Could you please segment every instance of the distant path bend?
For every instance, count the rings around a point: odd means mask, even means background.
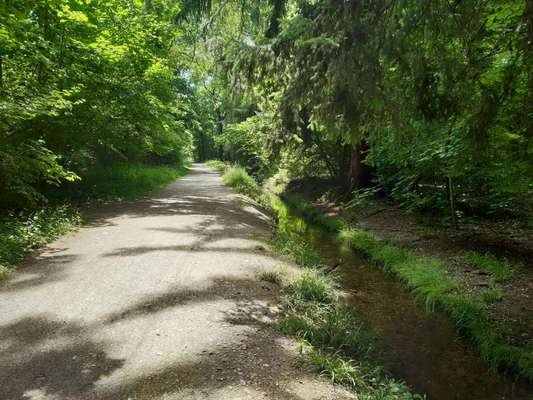
[[[264,324],[276,315],[276,288],[255,278],[258,270],[274,267],[279,261],[263,249],[270,232],[269,220],[250,203],[224,186],[217,172],[201,164],[194,164],[188,174],[152,196],[135,201],[101,206],[93,212],[89,223],[74,233],[54,242],[36,256],[29,258],[9,280],[0,286],[0,400],[123,399],[247,399],[343,399],[346,393],[317,377],[295,352],[293,345]]]

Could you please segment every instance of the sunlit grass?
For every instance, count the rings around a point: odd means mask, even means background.
[[[221,172],[223,172],[228,168],[228,164],[226,162],[218,160],[209,160],[205,162],[205,164],[212,168],[214,168]]]
[[[244,168],[237,166],[229,166],[225,171],[222,178],[225,185],[234,188],[237,192],[245,195],[255,199],[259,198],[261,194],[261,189],[252,177],[248,174]]]

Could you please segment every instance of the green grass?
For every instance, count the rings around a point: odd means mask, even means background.
[[[411,393],[408,387],[388,376],[378,364],[372,350],[372,337],[365,328],[354,311],[338,304],[334,279],[322,273],[320,269],[305,268],[291,281],[282,283],[283,289],[283,312],[278,324],[279,330],[285,334],[300,340],[300,348],[318,368],[321,374],[330,378],[333,382],[347,386],[357,392],[358,398],[369,399],[414,399],[419,397]]]
[[[220,171],[220,172],[224,172],[228,166],[228,165],[226,162],[218,160],[209,160],[205,162],[205,164],[212,168],[214,168]]]
[[[307,354],[309,358],[320,370],[321,374],[328,376],[332,381],[346,385],[357,391],[358,399],[373,400],[397,400],[422,399],[411,393],[408,387],[385,374],[377,364],[375,358],[369,356],[371,348],[371,337],[353,311],[338,305],[335,279],[324,273],[320,256],[305,242],[281,229],[281,223],[272,240],[272,249],[278,253],[287,256],[304,268],[295,275],[278,271],[261,271],[258,275],[259,279],[280,285],[282,289],[283,307],[282,317],[278,320],[278,327],[283,333],[301,340],[302,348],[308,348]],[[276,220],[285,222],[287,210],[277,196],[263,193],[252,177],[239,167],[228,167],[223,176],[224,183],[240,192],[257,200],[271,212]],[[291,226],[297,230],[299,226]]]
[[[510,369],[525,377],[533,379],[533,349],[521,347],[507,343],[506,339],[509,329],[493,320],[478,299],[467,292],[461,282],[448,275],[442,262],[437,259],[421,257],[409,251],[377,238],[371,232],[351,228],[341,220],[322,222],[332,218],[317,214],[317,210],[307,204],[301,198],[288,198],[288,203],[296,205],[296,211],[310,222],[317,224],[338,235],[339,239],[348,244],[351,248],[363,252],[377,265],[385,270],[393,273],[430,309],[438,307],[449,313],[460,330],[466,333],[476,345],[482,357],[492,369]],[[500,264],[495,264],[492,258],[483,257],[485,268],[490,268],[491,273],[497,278],[507,277],[508,268],[503,269]],[[486,295],[491,301],[499,297],[499,292],[492,292]],[[476,262],[481,258],[475,257]]]
[[[276,275],[276,281],[282,286],[282,315],[278,322],[278,327],[281,332],[300,341],[300,348],[317,367],[322,375],[326,376],[336,383],[347,386],[357,392],[358,398],[372,400],[383,399],[398,400],[418,399],[422,397],[412,394],[407,386],[388,376],[378,364],[377,359],[372,350],[373,337],[363,325],[360,319],[353,310],[339,305],[337,298],[336,281],[332,276],[324,273],[320,257],[315,253],[311,259],[316,263],[312,264],[309,257],[301,258],[302,246],[308,247],[298,239],[279,231],[274,238],[273,249],[280,251],[280,246],[276,241],[283,241],[281,249],[283,255],[289,256],[303,267],[295,276],[280,273]]]
[[[286,232],[278,230],[274,235],[271,243],[275,250],[280,254],[293,257],[299,265],[307,266],[308,267],[320,264],[321,260],[320,256],[306,243],[293,237]]]
[[[279,272],[274,270],[265,270],[259,272],[258,275],[259,280],[275,284],[277,285],[281,285],[283,278]]]
[[[250,197],[254,199],[258,199],[261,195],[261,189],[252,177],[248,174],[244,168],[237,166],[231,166],[226,168],[224,173],[222,177],[224,184],[235,189],[239,193],[243,194]]]
[[[58,194],[60,197],[69,199],[74,202],[82,202],[100,200],[112,200],[116,201],[132,199],[143,196],[153,191],[161,188],[170,183],[178,177],[184,175],[188,169],[184,166],[155,165],[135,164],[125,164],[121,163],[107,166],[96,166],[81,175],[82,180],[72,184],[62,186]]]
[[[483,254],[473,251],[467,251],[464,256],[465,261],[472,266],[489,274],[497,281],[502,282],[508,280],[513,276],[514,270],[513,266],[505,259],[501,260],[494,256],[487,253]]]
[[[503,297],[503,293],[501,289],[494,287],[492,287],[482,292],[482,296],[483,300],[484,301],[489,304],[492,304],[501,301]]]
[[[0,280],[4,279],[13,270],[16,263],[20,262],[29,251],[46,244],[80,224],[81,217],[78,211],[71,207],[66,206],[44,208],[28,213],[9,214],[0,218]]]

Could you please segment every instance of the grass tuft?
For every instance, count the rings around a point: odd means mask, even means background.
[[[492,304],[501,301],[503,298],[503,293],[501,289],[494,287],[483,291],[482,295],[483,301],[484,301],[489,304]]]
[[[283,278],[279,271],[271,270],[264,270],[260,272],[259,271],[258,276],[259,280],[275,284],[277,285],[281,285],[283,281]]]
[[[253,178],[248,174],[244,168],[237,166],[229,166],[225,171],[222,178],[225,185],[234,188],[237,192],[245,195],[250,197],[254,199],[258,199],[261,195],[261,190]]]
[[[226,162],[218,160],[209,160],[205,162],[205,164],[212,168],[214,168],[221,172],[223,172],[228,168],[228,164]]]
[[[272,247],[279,253],[286,256],[290,256],[300,265],[311,267],[321,263],[321,258],[307,243],[292,237],[287,232],[278,230],[275,234],[272,240]]]
[[[299,277],[287,287],[287,291],[295,301],[304,302],[311,302],[323,304],[331,304],[336,300],[335,291],[335,286],[333,280],[329,277],[323,274],[320,270],[308,268],[302,271]]]
[[[473,251],[467,251],[464,256],[466,262],[472,266],[488,273],[497,281],[503,282],[509,279],[513,276],[514,270],[511,264],[505,259],[501,260],[489,253],[483,254]]]

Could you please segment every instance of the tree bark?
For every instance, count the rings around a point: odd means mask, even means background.
[[[526,65],[528,65],[528,83],[527,87],[528,93],[526,97],[525,114],[527,125],[527,139],[529,146],[533,146],[533,0],[526,0],[526,4],[524,18],[528,31],[526,51]]]
[[[350,191],[361,188],[369,186],[371,179],[371,171],[369,166],[364,163],[366,153],[368,149],[366,142],[362,141],[356,145],[352,148],[350,164],[349,183],[348,187]]]

